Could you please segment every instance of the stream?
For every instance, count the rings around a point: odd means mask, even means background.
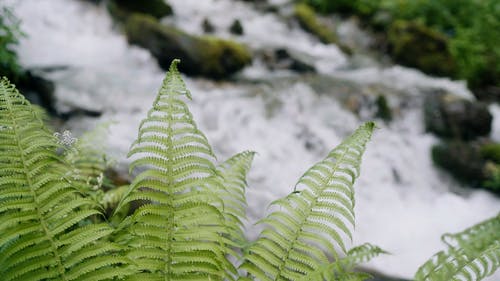
[[[473,100],[472,95],[463,82],[428,76],[416,70],[396,65],[386,65],[367,55],[350,57],[343,54],[337,46],[324,44],[274,13],[257,10],[247,2],[231,0],[169,0],[175,15],[163,20],[193,34],[202,34],[201,22],[207,17],[217,29],[215,35],[243,42],[253,50],[284,48],[308,60],[319,73],[301,75],[286,71],[270,71],[257,59],[231,81],[217,82],[201,78],[183,77],[194,99],[188,104],[199,127],[206,135],[220,161],[246,149],[258,152],[248,177],[248,237],[255,238],[259,231],[253,224],[266,214],[266,206],[272,201],[289,193],[305,170],[323,157],[363,122],[375,119],[373,101],[377,95],[384,94],[395,111],[393,121],[387,123],[376,119],[378,128],[367,148],[356,187],[356,226],[353,246],[369,241],[393,254],[377,257],[365,266],[392,276],[411,278],[419,266],[437,251],[444,248],[439,236],[448,232],[458,232],[500,212],[500,199],[485,191],[466,188],[433,166],[429,148],[439,140],[425,131],[422,114],[423,94],[439,88]],[[77,107],[102,112],[99,118],[80,116],[72,118],[64,126],[76,136],[100,123],[110,122],[109,152],[121,168],[125,167],[128,148],[137,135],[138,125],[151,105],[165,74],[148,51],[135,46],[130,46],[103,6],[76,0],[4,0],[22,21],[21,29],[28,35],[21,40],[18,50],[22,67],[33,69],[57,68],[42,75],[56,83],[57,108],[61,113]],[[353,30],[349,21],[340,25],[341,35],[362,42],[369,40],[360,30]],[[500,108],[496,105],[491,107],[494,117],[492,137],[500,139]],[[235,17],[241,20],[245,34],[237,37],[226,31]],[[286,5],[287,1],[271,0],[276,5]],[[486,280],[500,280],[499,273]]]

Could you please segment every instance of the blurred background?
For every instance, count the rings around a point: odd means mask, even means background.
[[[249,176],[247,229],[249,238],[255,238],[259,231],[253,224],[264,215],[270,202],[289,193],[301,174],[365,121],[376,120],[378,128],[365,154],[360,177],[356,184],[356,226],[353,246],[369,241],[393,254],[375,259],[365,267],[384,276],[377,280],[411,279],[420,264],[445,246],[440,241],[441,234],[458,232],[500,212],[500,2],[496,0],[202,0],[0,0],[0,76],[6,76],[33,102],[45,108],[58,131],[69,130],[75,138],[97,126],[109,127],[99,143],[114,160],[113,175],[117,181],[129,181],[126,154],[137,133],[138,124],[152,104],[168,66],[174,57],[181,59],[180,69],[193,96],[189,106],[201,130],[205,133],[221,161],[240,151],[251,150],[258,152]],[[499,273],[487,280],[500,280]]]

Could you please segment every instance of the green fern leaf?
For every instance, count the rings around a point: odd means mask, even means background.
[[[134,201],[145,200],[150,202],[138,208],[132,216],[126,218],[120,226],[121,233],[118,239],[130,246],[129,257],[138,261],[137,266],[141,272],[139,280],[222,280],[230,275],[225,270],[232,267],[226,258],[228,251],[224,218],[214,203],[218,201],[217,190],[211,190],[205,187],[220,184],[216,179],[216,169],[213,163],[215,159],[207,139],[198,129],[183,99],[190,96],[177,69],[177,59],[172,64],[152,108],[140,125],[138,138],[132,145],[128,156],[132,158],[131,170],[139,171],[119,205],[118,211],[124,206]]]
[[[22,280],[89,280],[85,278],[90,273],[113,269],[114,274],[98,276],[91,280],[108,280],[113,277],[125,277],[129,272],[123,267],[128,263],[125,259],[114,256],[121,248],[105,241],[106,236],[113,231],[107,225],[101,224],[78,228],[78,226],[87,224],[91,217],[101,215],[94,207],[92,201],[82,198],[66,176],[68,172],[67,166],[56,152],[58,145],[55,138],[45,127],[42,120],[28,102],[4,77],[0,82],[0,234],[0,275],[3,281]]]
[[[449,234],[443,235],[443,240],[449,247],[447,250],[441,251],[436,254],[419,268],[415,276],[415,280],[420,281],[440,281],[457,280],[478,281],[493,274],[500,266],[500,214],[495,217],[478,224],[456,234]]]
[[[353,272],[354,267],[361,263],[364,263],[381,254],[387,254],[387,252],[376,246],[366,243],[349,250],[346,256],[331,263],[320,266],[319,269],[305,276],[301,281],[317,281],[324,280],[328,281],[333,280],[338,280],[342,281],[347,280],[364,280],[371,277],[369,274],[358,272]]]
[[[330,153],[326,158],[309,169],[300,179],[295,191],[286,197],[273,203],[280,208],[261,221],[271,227],[263,231],[256,242],[250,246],[245,256],[246,262],[240,267],[260,280],[298,280],[319,269],[322,265],[330,263],[327,255],[333,255],[335,260],[340,259],[335,247],[340,247],[345,253],[345,237],[351,238],[350,228],[354,227],[354,195],[353,184],[359,173],[361,158],[374,127],[374,123],[366,123]]]
[[[243,224],[243,220],[246,219],[246,209],[247,205],[245,193],[247,185],[246,176],[251,166],[255,153],[247,151],[238,154],[228,159],[217,167],[218,174],[222,181],[218,186],[220,187],[218,197],[222,199],[223,205],[220,207],[225,219],[226,226],[230,228],[230,239],[238,245],[243,245],[247,243],[244,233]]]

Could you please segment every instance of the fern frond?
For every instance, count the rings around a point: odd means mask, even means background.
[[[460,280],[475,281],[481,280],[488,276],[492,275],[500,266],[500,214],[495,217],[478,224],[456,234],[449,234],[443,235],[443,240],[449,246],[447,250],[441,251],[436,254],[419,268],[415,276],[415,280],[420,281]]]
[[[336,251],[336,247],[340,247],[345,252],[345,244],[343,236],[351,237],[350,228],[354,227],[354,193],[353,184],[359,173],[361,158],[374,127],[374,123],[366,123],[336,148],[322,161],[316,164],[301,177],[294,192],[284,198],[273,203],[281,209],[272,213],[262,221],[268,226],[260,235],[257,241],[250,246],[245,257],[246,261],[241,268],[260,280],[298,280],[319,269],[321,265],[330,263],[328,256],[333,255],[334,259],[338,261],[339,257]]]
[[[56,152],[58,145],[52,133],[46,129],[41,119],[28,102],[4,77],[0,82],[0,234],[0,276],[3,281],[20,280],[85,280],[89,274],[113,270],[113,274],[99,275],[91,280],[108,280],[115,277],[125,277],[129,272],[121,265],[126,265],[128,261],[115,255],[121,248],[105,241],[107,235],[113,231],[105,224],[92,225],[78,228],[77,226],[88,224],[89,218],[100,214],[90,200],[83,199],[66,177],[68,168]]]
[[[213,203],[219,201],[216,190],[210,190],[205,186],[215,186],[220,183],[216,180],[216,169],[213,163],[215,159],[207,139],[198,129],[183,99],[191,97],[177,69],[178,60],[174,60],[160,90],[147,117],[141,122],[137,139],[132,145],[128,156],[132,158],[131,170],[140,171],[133,181],[118,207],[118,211],[127,204],[139,200],[145,200],[150,202],[138,208],[133,215],[125,219],[120,228],[122,232],[119,239],[130,246],[129,257],[136,260],[141,273],[141,280],[221,280],[228,275],[225,270],[231,267],[225,256],[228,252],[223,215]]]
[[[245,151],[230,158],[218,166],[217,170],[222,182],[219,186],[220,187],[218,196],[224,204],[221,207],[225,220],[226,224],[231,230],[231,235],[230,239],[240,246],[246,243],[243,227],[243,220],[246,219],[246,209],[247,205],[245,193],[247,185],[246,176],[251,166],[255,153],[249,151]]]

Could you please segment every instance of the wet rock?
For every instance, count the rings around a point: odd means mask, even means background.
[[[93,4],[97,4],[96,5],[101,3],[103,1],[101,0],[83,0],[81,1],[88,2]]]
[[[105,177],[111,182],[112,186],[119,187],[125,185],[129,185],[131,182],[130,178],[127,173],[120,172],[117,170],[112,168],[108,168],[105,172]]]
[[[59,113],[58,116],[60,118],[64,121],[66,121],[76,117],[91,117],[96,118],[101,116],[103,112],[96,110],[89,109],[78,107],[73,107],[72,109],[66,112]]]
[[[302,60],[289,53],[287,49],[278,49],[274,50],[265,51],[262,55],[263,59],[267,66],[271,70],[291,70],[299,73],[316,72],[314,66],[310,65]]]
[[[153,56],[157,59],[159,64],[162,68],[167,69],[173,59],[177,58],[181,59],[180,70],[186,74],[195,75],[199,75],[216,79],[221,79],[229,76],[240,70],[247,65],[251,63],[251,55],[247,49],[242,45],[232,41],[219,39],[214,37],[199,37],[190,35],[178,29],[160,24],[155,18],[148,16],[139,14],[135,14],[127,20],[125,28],[126,33],[129,43],[143,47],[149,50]]]
[[[15,82],[18,89],[31,103],[36,104],[44,108],[48,113],[52,115],[56,115],[55,102],[55,86],[53,82],[42,77],[28,70],[22,76],[18,77],[17,81]]]
[[[378,95],[375,101],[376,106],[377,110],[375,116],[385,121],[391,121],[392,119],[392,112],[388,104],[386,97],[383,95]]]
[[[215,28],[211,22],[206,18],[204,18],[201,25],[204,32],[205,33],[211,33],[215,32]]]
[[[487,105],[481,102],[466,100],[445,92],[439,91],[435,91],[427,95],[424,101],[424,116],[426,129],[441,137],[450,138],[457,138],[466,140],[475,138],[479,136],[484,136],[489,134],[491,130],[492,116],[488,109]]]
[[[108,3],[108,9],[111,15],[117,20],[121,22],[125,22],[128,17],[135,13],[139,13],[146,14],[158,19],[173,14],[173,11],[170,5],[163,0],[150,0],[146,1],[126,0],[110,0]]]
[[[493,85],[489,85],[485,86],[484,85],[476,86],[472,85],[472,90],[475,96],[480,100],[488,102],[500,102],[500,81],[498,81],[496,86],[492,84]],[[500,77],[496,79],[500,80]],[[496,82],[492,82],[490,83],[494,83]]]
[[[418,23],[399,20],[392,23],[389,29],[387,38],[390,54],[396,62],[411,67],[415,67],[428,74],[443,76],[455,76],[456,72],[456,65],[452,55],[449,50],[449,39],[443,34],[430,28]]]
[[[471,142],[451,141],[437,145],[432,148],[432,158],[434,163],[438,166],[451,174],[457,179],[473,186],[489,190],[500,195],[500,143],[485,142],[487,143],[477,141]]]
[[[488,179],[487,175],[484,169],[486,162],[481,156],[479,146],[473,143],[467,143],[459,141],[454,141],[435,145],[432,149],[432,157],[434,164],[445,170],[461,181],[475,185],[479,185],[483,182]]]
[[[481,156],[486,162],[484,169],[487,179],[481,184],[486,188],[491,190],[500,195],[500,143],[495,143],[491,142],[483,144],[480,148],[480,152]]]
[[[244,30],[242,25],[239,19],[235,19],[232,23],[229,29],[230,33],[234,34],[235,35],[242,35],[244,34]]]

